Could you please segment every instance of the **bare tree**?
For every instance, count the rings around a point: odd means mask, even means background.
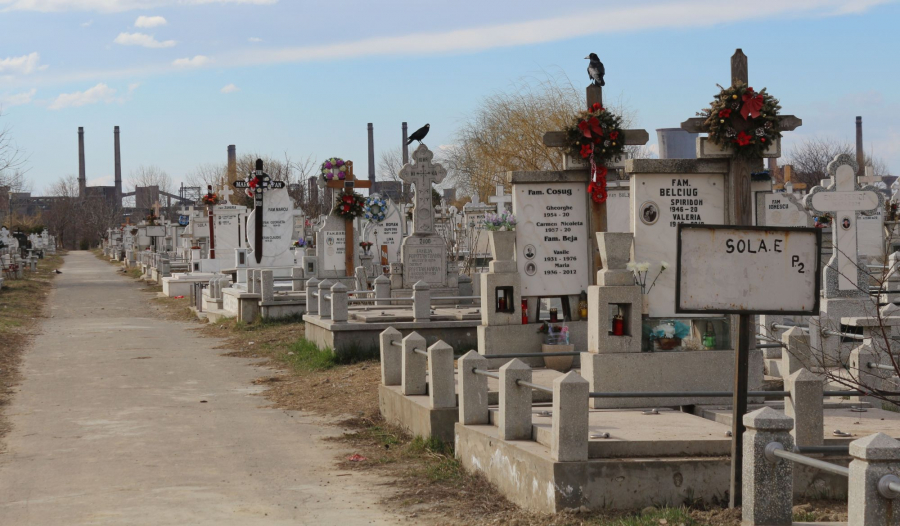
[[[838,155],[842,154],[855,155],[855,146],[848,142],[841,141],[832,137],[821,137],[815,136],[804,140],[792,146],[785,159],[785,164],[791,164],[793,168],[792,182],[806,183],[810,187],[818,185],[820,180],[827,177],[827,165]],[[876,175],[889,175],[886,163],[882,159],[866,154],[866,164],[872,166]]]
[[[561,150],[543,145],[543,136],[546,131],[561,130],[570,125],[574,116],[586,107],[584,90],[578,88],[563,74],[552,76],[548,74],[541,78],[524,79],[507,91],[488,96],[464,122],[458,131],[454,144],[442,154],[449,170],[450,183],[470,195],[477,193],[483,202],[492,194],[495,184],[504,183],[503,173],[513,170],[558,170],[562,168]],[[634,112],[625,109],[624,100],[605,102],[610,110],[622,116],[624,126],[628,127],[635,117]]]
[[[139,187],[147,187],[156,186],[162,192],[171,193],[173,185],[171,177],[163,170],[154,164],[148,166],[142,165],[131,172],[128,179],[128,183],[132,189]]]

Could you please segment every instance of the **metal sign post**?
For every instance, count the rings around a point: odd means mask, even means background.
[[[735,350],[732,430],[731,501],[740,503],[740,494],[744,427],[742,418],[747,409],[751,316],[757,314],[782,314],[817,315],[819,309],[821,229],[812,228],[753,227],[732,225],[679,224],[677,234],[677,265],[675,299],[676,313],[712,313],[737,314],[739,319],[738,341]]]

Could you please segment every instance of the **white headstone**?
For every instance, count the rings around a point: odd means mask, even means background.
[[[590,237],[588,229],[588,217],[586,187],[584,183],[563,183],[548,182],[537,184],[513,184],[513,209],[517,220],[516,235],[517,266],[521,279],[523,296],[550,296],[577,295],[591,284],[589,255]]]
[[[495,187],[495,195],[488,198],[490,202],[496,205],[498,212],[504,210],[510,211],[512,207],[512,196],[505,194],[505,188],[503,184],[497,184]]]
[[[630,189],[627,185],[618,187],[608,186],[607,213],[607,232],[631,232],[632,227]]]
[[[412,155],[414,163],[405,165],[399,174],[402,181],[415,187],[415,204],[411,235],[403,240],[401,250],[403,269],[402,283],[404,288],[410,288],[421,279],[433,287],[448,286],[447,273],[447,249],[443,238],[435,232],[432,193],[433,184],[442,182],[447,172],[440,164],[432,163],[433,154],[424,144],[420,144]]]
[[[291,266],[295,263],[291,252],[294,214],[293,202],[286,188],[271,188],[266,191],[264,199],[263,224],[263,256],[258,266],[254,257],[249,258],[251,266],[263,268]],[[255,213],[251,211],[247,216],[246,229],[248,245],[252,251],[255,244],[256,235],[255,226],[256,222]]]
[[[391,200],[386,201],[385,219],[379,223],[372,224],[366,231],[366,241],[374,243],[372,252],[375,256],[378,265],[389,265],[400,261],[400,249],[402,241],[402,235],[401,226],[404,219],[399,207]]]
[[[675,306],[675,295],[677,248],[676,236],[678,223],[703,224],[725,224],[725,175],[702,173],[681,174],[677,173],[651,174],[636,173],[631,181],[635,262],[649,262],[647,288],[659,273],[658,279],[649,294],[649,316],[653,318],[676,317]],[[670,264],[670,269],[659,274],[663,260]]]

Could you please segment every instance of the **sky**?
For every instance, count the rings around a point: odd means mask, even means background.
[[[339,157],[356,160],[357,175],[366,175],[367,123],[374,123],[376,156],[401,144],[401,121],[409,122],[410,133],[427,122],[432,126],[426,142],[432,149],[453,144],[456,131],[484,97],[513,88],[524,80],[566,75],[577,86],[588,85],[585,55],[595,51],[607,67],[605,98],[620,100],[636,113],[635,127],[649,129],[653,146],[658,128],[675,127],[709,104],[719,87],[730,81],[730,56],[740,47],[749,57],[750,86],[766,89],[782,102],[783,112],[803,118],[803,127],[785,134],[784,148],[813,136],[855,141],[855,116],[863,116],[865,151],[885,160],[892,174],[900,174],[900,77],[896,55],[900,47],[900,3],[896,0],[782,0],[778,2],[734,2],[718,0],[545,1],[277,0],[0,0],[0,127],[8,127],[16,145],[25,152],[35,195],[40,195],[62,176],[78,174],[77,127],[85,127],[87,177],[89,184],[113,184],[113,126],[121,126],[123,178],[142,165],[159,165],[178,183],[202,163],[225,163],[227,145],[236,144],[238,154],[253,152],[294,159]]]

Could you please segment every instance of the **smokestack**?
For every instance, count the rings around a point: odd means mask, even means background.
[[[368,131],[368,178],[371,183],[375,183],[375,164],[374,141],[374,134],[373,123],[368,123],[367,127]]]
[[[84,132],[83,127],[79,127],[78,130],[79,166],[79,174],[78,178],[79,188],[79,197],[85,197],[86,191],[86,173],[85,164],[84,141]]]
[[[227,175],[229,181],[234,181],[237,179],[236,152],[236,145],[229,145],[227,148]]]
[[[407,143],[408,139],[407,122],[402,122],[402,156],[404,165],[409,162],[408,147]]]
[[[114,126],[114,159],[115,181],[115,193],[117,206],[121,206],[122,192],[121,156],[120,149],[120,135],[119,126]]]
[[[861,116],[856,116],[856,159],[859,167],[857,176],[865,176],[865,157],[863,147],[863,141],[862,118]]]

